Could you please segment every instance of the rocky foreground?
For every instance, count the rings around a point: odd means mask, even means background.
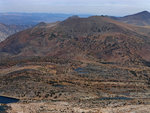
[[[25,59],[17,59],[5,60],[1,63],[0,76],[0,95],[17,98],[20,99],[19,103],[8,104],[8,113],[62,113],[60,112],[69,113],[131,113],[149,113],[150,107],[150,97],[149,82],[150,68],[146,66],[141,66],[123,67],[113,64],[108,64],[104,62],[95,62],[91,60],[80,60],[80,61],[49,58],[45,59],[39,58]]]
[[[41,102],[37,103],[33,103],[25,104],[21,103],[11,104],[7,105],[11,107],[11,109],[6,112],[11,113],[149,113],[150,109],[150,105],[128,105],[120,107],[112,107],[100,108],[96,107],[91,109],[89,108],[73,107],[70,103],[64,102],[52,102],[48,103]]]

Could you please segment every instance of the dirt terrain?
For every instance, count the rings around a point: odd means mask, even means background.
[[[0,79],[0,95],[18,98],[21,102],[7,105],[11,107],[11,109],[7,109],[9,113],[20,113],[18,112],[26,113],[51,113],[69,112],[80,113],[84,112],[91,113],[97,112],[108,113],[119,113],[125,110],[130,113],[137,110],[137,113],[141,113],[143,111],[148,112],[149,108],[150,100],[149,79],[147,78],[150,72],[150,68],[145,66],[146,67],[136,66],[131,68],[127,67],[123,67],[112,64],[100,63],[88,60],[88,62],[85,60],[77,61],[60,59],[48,58],[43,59],[37,58],[22,60],[6,60],[8,61],[1,64]],[[140,76],[144,74],[146,76]],[[145,106],[141,108],[140,106]]]
[[[100,108],[96,107],[98,108],[92,108],[94,109],[87,108],[73,107],[69,104],[71,103],[63,102],[54,102],[52,103],[37,103],[21,104],[13,104],[9,105],[13,109],[9,110],[8,109],[8,113],[149,113],[150,109],[150,105],[129,105],[121,107],[117,107],[111,108],[113,107]]]

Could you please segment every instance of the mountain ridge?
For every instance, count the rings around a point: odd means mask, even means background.
[[[29,56],[27,55],[36,56],[53,56],[61,58],[69,58],[74,59],[79,53],[87,57],[93,57],[97,59],[102,60],[109,62],[119,63],[126,64],[126,62],[139,63],[145,60],[150,60],[149,58],[147,59],[144,54],[140,54],[144,50],[147,56],[149,56],[149,49],[150,38],[142,35],[136,32],[128,25],[123,24],[106,17],[96,16],[85,18],[68,18],[68,19],[53,25],[49,24],[40,25],[30,29],[25,30],[10,37],[1,43],[0,44],[0,53],[7,53],[11,55],[18,56]]]

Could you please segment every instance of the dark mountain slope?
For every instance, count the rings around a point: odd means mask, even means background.
[[[136,14],[130,15],[124,17],[116,18],[112,18],[118,20],[122,22],[135,25],[144,26],[149,26],[150,24],[150,13],[148,11],[144,11]]]
[[[137,64],[142,63],[146,60],[149,61],[150,57],[149,50],[150,38],[142,35],[136,32],[128,25],[117,22],[105,17],[93,16],[95,17],[83,18],[69,18],[63,22],[51,24],[41,24],[31,29],[26,30],[16,34],[10,37],[6,40],[0,44],[0,54],[2,55],[7,54],[15,56],[53,56],[61,58],[74,59],[89,59],[94,58],[95,60],[109,62],[113,63],[128,64]]]

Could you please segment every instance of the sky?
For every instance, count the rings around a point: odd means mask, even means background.
[[[0,12],[31,12],[29,13],[36,12],[55,13],[77,14],[86,14],[103,15],[118,16],[122,16],[130,14],[133,14],[138,12],[145,11],[145,10],[150,11],[150,0],[0,0]]]

